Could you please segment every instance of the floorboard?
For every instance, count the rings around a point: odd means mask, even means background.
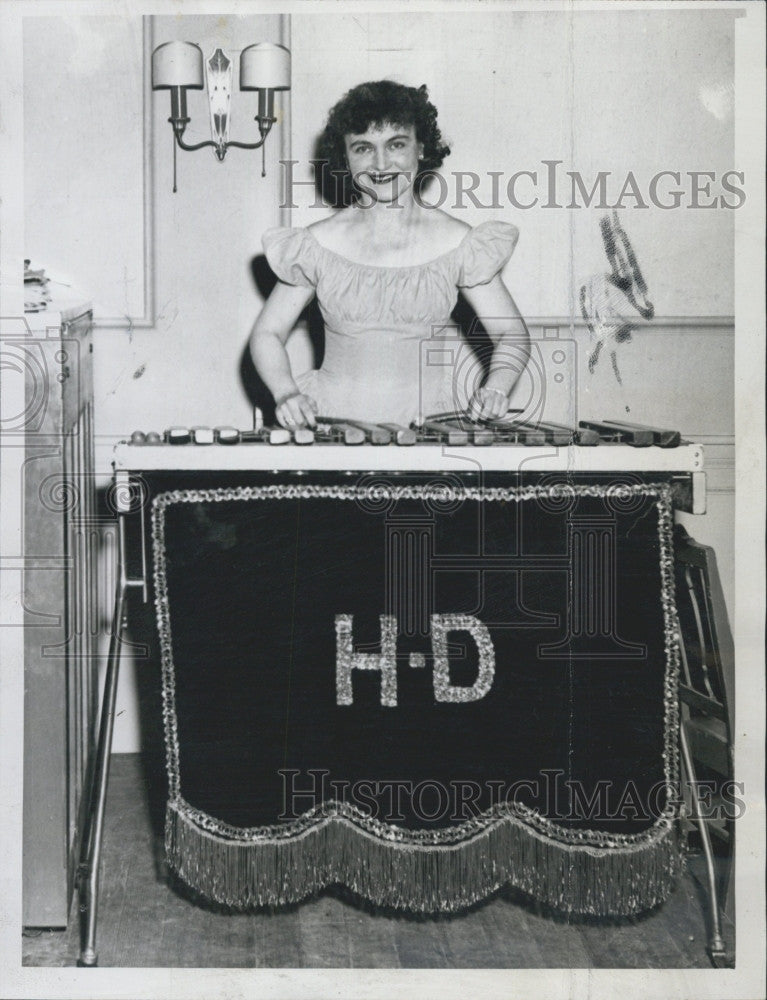
[[[498,960],[498,951],[494,947],[484,929],[485,912],[491,907],[479,906],[459,919],[451,919],[444,922],[444,936],[448,959],[452,968],[492,968]]]
[[[396,922],[394,932],[399,963],[402,968],[449,968],[447,940],[441,918],[410,918],[403,916],[391,918]]]
[[[505,897],[501,896],[482,909],[483,925],[499,965],[504,967],[519,968],[532,967],[537,968],[546,967],[546,958],[536,939],[524,905],[509,905]]]
[[[296,910],[260,912],[253,915],[255,931],[255,945],[254,966],[264,968],[298,968],[303,966],[298,914]]]
[[[302,960],[301,967],[316,968],[348,968],[350,964],[350,951],[348,943],[346,923],[342,912],[343,902],[329,895],[323,895],[299,906],[297,911]]]
[[[394,930],[394,921],[383,915],[367,912],[359,907],[348,904],[343,910],[350,953],[350,964],[352,968],[400,968],[399,958]]]

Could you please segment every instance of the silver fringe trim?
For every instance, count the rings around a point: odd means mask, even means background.
[[[291,839],[230,840],[200,828],[184,812],[182,803],[169,802],[166,815],[166,851],[169,865],[187,885],[211,900],[237,910],[296,903],[330,885],[341,884],[375,905],[422,913],[450,913],[464,909],[509,885],[560,911],[579,915],[613,916],[640,913],[665,901],[683,868],[675,824],[667,823],[655,830],[655,838],[632,846],[607,850],[558,842],[536,832],[511,814],[487,824],[481,832],[462,842],[443,846],[384,840],[370,834],[339,813],[327,815]]]

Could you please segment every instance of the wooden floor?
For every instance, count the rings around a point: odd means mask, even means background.
[[[161,824],[162,808],[151,773],[138,754],[113,756],[107,811],[98,930],[99,966],[104,967],[166,967],[461,968],[711,968],[706,952],[704,869],[701,857],[690,856],[687,873],[665,905],[641,918],[615,922],[570,920],[542,912],[536,905],[511,893],[502,894],[458,917],[422,918],[381,915],[365,910],[337,893],[327,892],[287,911],[230,915],[206,909],[186,898],[169,884],[164,863]],[[23,940],[23,964],[30,966],[73,966],[79,952],[76,904],[68,930],[25,930]]]

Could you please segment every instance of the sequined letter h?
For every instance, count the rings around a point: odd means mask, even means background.
[[[381,654],[358,653],[354,651],[352,631],[353,615],[340,614],[335,616],[336,642],[336,700],[338,705],[349,705],[353,704],[352,679],[352,669],[381,671],[381,705],[393,707],[397,705],[396,642],[397,632],[397,621],[395,616],[380,615],[381,645]]]

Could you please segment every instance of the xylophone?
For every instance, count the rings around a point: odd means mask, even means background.
[[[581,420],[576,429],[557,423],[539,421],[533,424],[509,420],[473,421],[461,412],[429,415],[422,423],[406,427],[398,424],[372,423],[341,417],[317,416],[315,428],[258,427],[252,430],[242,431],[232,427],[171,427],[162,433],[133,431],[129,444],[152,447],[162,444],[233,445],[243,443],[263,443],[275,446],[290,444],[304,446],[316,443],[354,445],[364,444],[410,446],[416,444],[437,444],[486,446],[510,445],[532,447],[542,445],[590,447],[602,443],[621,444],[637,448],[653,446],[675,448],[682,443],[681,432],[620,421]]]
[[[343,418],[319,417],[316,428],[261,427],[252,431],[227,427],[171,427],[162,433],[137,431],[115,448],[114,465],[117,481],[125,482],[131,472],[241,472],[282,469],[349,472],[371,470],[398,472],[426,470],[465,472],[601,474],[622,473],[673,473],[675,481],[675,501],[678,508],[696,513],[705,512],[705,481],[702,446],[682,440],[678,431],[613,420],[581,420],[576,428],[550,422],[522,423],[513,420],[473,422],[460,413],[434,414],[419,425],[372,424]]]
[[[112,501],[119,518],[120,571],[99,741],[88,857],[83,867],[84,963],[93,966],[100,843],[122,631],[129,587],[154,595],[161,652],[169,793],[165,847],[171,870],[202,895],[236,908],[286,904],[339,881],[379,905],[424,912],[455,912],[510,883],[560,910],[601,915],[636,913],[666,899],[681,869],[678,842],[677,658],[671,529],[674,509],[705,511],[704,450],[673,431],[615,421],[582,420],[577,427],[509,420],[476,424],[461,413],[443,413],[408,428],[320,416],[315,429],[172,427],[162,434],[138,432],[115,447]],[[389,779],[410,781],[411,789],[462,787],[459,814],[427,816],[412,797],[394,817],[384,803]],[[576,784],[576,803],[593,803],[608,785],[602,813],[568,812],[530,789],[552,773]],[[628,784],[652,806],[640,817],[619,810]],[[500,781],[525,787],[521,796],[501,801],[495,793]],[[292,787],[299,804],[286,810],[285,797]],[[353,795],[368,786],[366,809]]]

